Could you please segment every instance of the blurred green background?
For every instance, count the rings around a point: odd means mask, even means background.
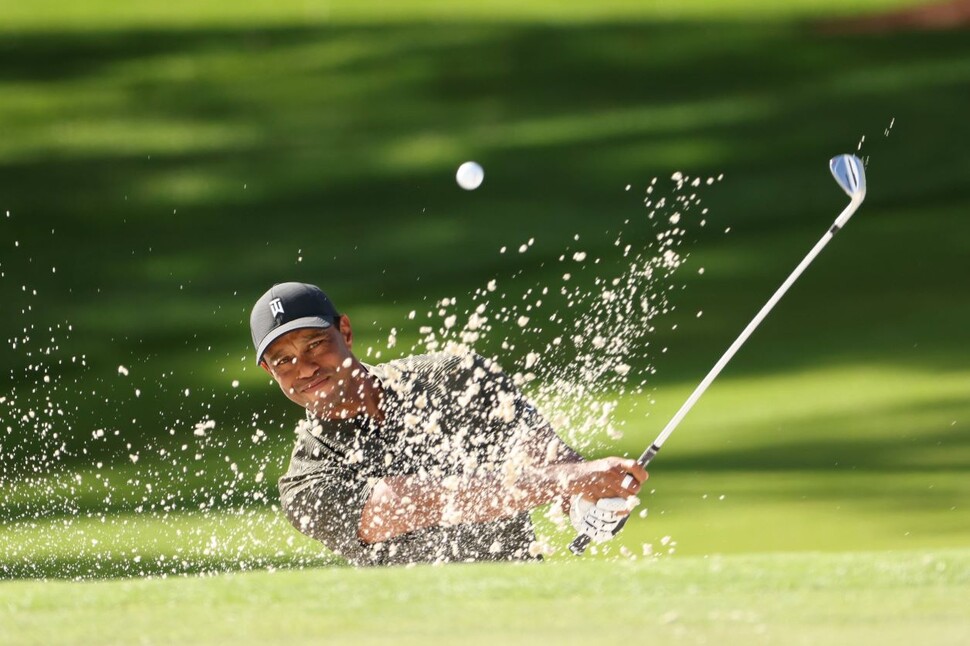
[[[670,281],[673,312],[656,320],[649,344],[631,363],[647,389],[622,396],[616,414],[624,439],[592,438],[590,454],[639,453],[847,202],[825,167],[834,154],[857,151],[868,160],[869,193],[865,206],[786,297],[679,429],[653,467],[648,520],[630,523],[621,544],[639,555],[644,545],[681,554],[969,546],[970,303],[966,275],[970,253],[968,129],[970,42],[964,29],[863,29],[848,20],[919,3],[888,1],[550,3],[328,2],[43,2],[0,7],[0,296],[3,301],[0,406],[0,576],[102,576],[329,562],[326,554],[289,528],[272,508],[299,414],[253,364],[247,319],[251,303],[273,282],[303,280],[322,285],[354,322],[358,347],[393,357],[417,343],[423,314],[444,296],[469,304],[471,294],[496,278],[512,299],[530,286],[560,284],[559,255],[576,247],[604,260],[599,268],[576,272],[575,284],[595,292],[594,277],[623,269],[615,238],[648,250],[655,232],[642,201],[652,178],[659,177],[655,196],[669,194],[673,172],[724,179],[696,189],[709,213],[690,215],[682,247],[690,259]],[[511,365],[558,333],[549,327],[505,352],[496,333],[477,348]],[[484,164],[486,183],[474,193],[457,188],[453,171],[468,158]],[[569,537],[543,525],[557,545]],[[532,237],[529,253],[514,252]]]

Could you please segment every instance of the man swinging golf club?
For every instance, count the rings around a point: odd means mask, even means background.
[[[610,539],[629,512],[648,473],[632,459],[612,457],[587,462],[560,440],[548,423],[493,362],[476,355],[433,354],[408,357],[373,366],[361,363],[352,352],[353,334],[349,317],[337,311],[328,297],[316,286],[293,282],[275,285],[258,300],[251,313],[251,330],[258,364],[270,374],[288,398],[306,410],[306,420],[300,424],[289,468],[279,483],[283,511],[295,528],[357,565],[488,560],[526,560],[540,558],[528,511],[545,503],[568,502],[573,526],[594,543]]]

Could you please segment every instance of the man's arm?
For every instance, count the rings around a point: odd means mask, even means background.
[[[564,442],[549,424],[540,418],[541,423],[532,433],[522,440],[516,448],[524,452],[531,464],[537,466],[546,466],[556,464],[583,462],[584,458]]]
[[[494,474],[437,479],[414,476],[392,476],[384,478],[375,485],[362,513],[358,537],[365,543],[376,543],[416,530],[432,526],[487,522],[508,517],[552,501],[558,497],[580,494],[591,499],[634,496],[648,475],[634,460],[610,457],[590,462],[570,462],[526,469],[507,477]],[[623,481],[627,474],[633,475],[633,483],[624,488]]]

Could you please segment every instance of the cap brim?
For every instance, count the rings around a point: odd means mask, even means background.
[[[256,352],[257,365],[262,362],[265,351],[273,342],[286,333],[299,329],[310,328],[326,329],[332,326],[332,322],[324,318],[316,316],[310,316],[296,319],[278,327],[273,329],[261,342]]]

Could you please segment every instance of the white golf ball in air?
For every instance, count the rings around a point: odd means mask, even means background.
[[[484,180],[484,171],[481,165],[473,161],[469,161],[462,164],[458,169],[456,175],[456,179],[459,186],[466,190],[473,190],[478,188]]]

